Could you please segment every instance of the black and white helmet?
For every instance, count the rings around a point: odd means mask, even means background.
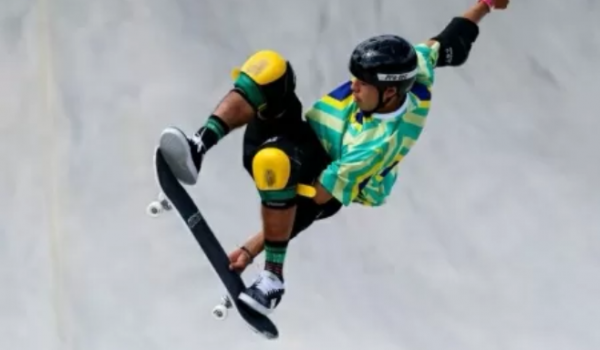
[[[388,87],[397,87],[400,94],[408,92],[414,83],[416,79],[418,64],[417,54],[412,44],[406,40],[396,35],[378,35],[370,38],[358,44],[352,53],[349,64],[349,69],[352,75],[358,79],[367,83],[375,86],[382,90]]]

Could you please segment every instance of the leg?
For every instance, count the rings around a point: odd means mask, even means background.
[[[171,170],[177,178],[185,184],[192,185],[196,183],[203,159],[206,152],[215,145],[232,130],[247,124],[255,115],[251,106],[239,93],[232,91],[227,94],[207,121],[195,134],[190,137],[186,136],[184,132],[176,127],[166,128],[161,135],[159,145]]]
[[[263,229],[260,233],[262,238],[258,246],[256,238],[247,244],[253,255],[260,253],[250,248],[262,250],[264,242],[267,252],[267,261],[266,268],[276,274],[283,280],[282,265],[270,263],[277,258],[270,255],[270,246],[287,246],[287,241],[312,224],[322,210],[328,211],[327,205],[320,207],[309,198],[298,196],[295,191],[298,184],[312,184],[331,160],[309,125],[301,119],[301,107],[298,101],[291,101],[287,106],[286,120],[293,121],[274,127],[272,123],[265,124],[262,120],[255,119],[248,124],[244,136],[244,166],[255,182],[261,196],[262,203],[261,214],[263,221]],[[282,180],[281,184],[276,183],[277,179]],[[276,129],[280,134],[273,134]]]
[[[333,216],[341,209],[342,205],[337,200],[333,200],[322,205],[318,205],[309,199],[299,198],[296,209],[296,213],[292,230],[290,236],[290,241],[297,237],[299,234],[307,229],[316,221],[323,220]],[[237,261],[241,254],[247,254],[239,249],[233,251],[230,255],[230,260],[232,260],[232,266],[241,273],[247,266],[251,259],[263,252],[264,248],[264,232],[261,230],[246,240],[242,245],[250,256],[245,258],[241,261]]]
[[[321,173],[332,160],[322,147],[318,139],[308,124],[301,120],[297,122],[289,125],[290,132],[285,132],[285,144],[276,147],[283,147],[289,154],[295,154],[296,164],[299,168],[296,183],[311,184],[315,182]],[[318,206],[311,198],[296,196],[296,208],[290,235],[290,239],[306,229],[315,221],[334,215],[341,207],[341,203],[334,199],[327,203]],[[247,126],[244,138],[243,164],[246,170],[254,180],[253,163],[258,151],[270,144],[276,144],[276,142],[262,143],[266,140],[272,140],[273,134],[269,132],[271,128],[265,126],[258,120],[253,120]],[[264,232],[261,231],[249,239],[244,245],[254,257],[264,250]],[[301,108],[296,106],[299,115]],[[289,229],[289,223],[285,230]]]
[[[260,144],[261,137],[258,122],[252,122],[248,125],[244,141],[244,165],[254,180],[260,195],[262,204],[261,212],[263,224],[263,230],[248,241],[245,246],[254,257],[264,248],[265,254],[265,269],[253,285],[240,295],[239,299],[260,313],[269,314],[280,302],[285,291],[283,268],[288,245],[290,240],[320,218],[332,215],[341,207],[332,202],[322,206],[317,205],[312,199],[297,196],[297,184],[312,184],[328,162],[327,156],[316,139],[311,137],[312,133],[307,124],[300,122],[293,128],[293,135],[270,136],[266,142]],[[234,251],[233,257],[240,257]],[[245,266],[242,262],[241,267]]]
[[[217,106],[205,124],[191,137],[186,136],[183,131],[175,127],[169,127],[162,132],[160,137],[159,146],[166,160],[174,174],[181,182],[191,185],[196,183],[205,153],[231,131],[247,124],[257,116],[267,119],[278,116],[284,112],[285,105],[280,101],[287,101],[294,93],[295,86],[294,73],[290,64],[281,56],[275,52],[269,51],[259,51],[250,57],[238,71],[233,86]]]
[[[267,264],[266,269],[274,273],[283,280],[282,264],[284,256],[276,257],[269,253],[278,254],[283,254],[291,233],[295,217],[297,200],[296,187],[298,183],[298,172],[301,166],[300,160],[296,156],[297,151],[295,145],[283,138],[277,138],[263,144],[252,160],[252,175],[261,198],[261,211],[267,258]]]
[[[246,157],[245,165],[254,180],[261,199],[261,214],[263,223],[262,236],[265,253],[265,266],[256,282],[246,291],[240,295],[240,300],[244,302],[257,311],[266,314],[270,313],[281,300],[285,290],[283,269],[288,245],[296,216],[298,197],[296,193],[299,176],[302,165],[301,161],[298,157],[299,151],[294,143],[282,136],[272,138],[258,147],[255,152],[249,151],[245,153]],[[246,144],[245,149],[251,149],[251,145]]]
[[[308,228],[316,221],[323,220],[333,216],[341,209],[342,205],[338,201],[334,200],[322,205],[318,205],[313,201],[307,198],[299,198],[296,209],[296,213],[292,230],[289,240],[291,241]],[[236,249],[229,254],[230,268],[240,273],[244,271],[248,265],[252,263],[253,258],[261,253],[264,249],[264,234],[262,230],[248,238],[241,248]]]

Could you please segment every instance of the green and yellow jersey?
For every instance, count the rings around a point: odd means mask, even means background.
[[[345,82],[317,101],[306,114],[306,119],[319,138],[321,143],[333,160],[320,176],[319,180],[323,187],[345,206],[355,203],[370,206],[383,205],[397,179],[398,165],[409,152],[421,134],[430,110],[431,90],[434,83],[434,68],[437,61],[439,46],[430,47],[424,44],[415,45],[418,56],[418,72],[416,81],[409,93],[405,103],[396,111],[385,114],[374,114],[367,117],[359,109],[351,94],[351,81]]]

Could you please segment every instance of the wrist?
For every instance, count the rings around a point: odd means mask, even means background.
[[[245,246],[241,246],[240,248],[244,253],[247,257],[249,261],[250,265],[253,262],[254,256],[250,250]]]
[[[490,11],[494,8],[494,0],[478,0],[478,3],[486,6],[489,12]]]

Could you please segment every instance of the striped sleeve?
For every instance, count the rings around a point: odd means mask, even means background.
[[[371,146],[367,144],[354,147],[347,152],[338,160],[333,161],[322,173],[320,177],[320,183],[328,192],[345,206],[350,205],[353,200],[359,195],[361,183],[368,181],[378,170],[378,166],[383,160],[385,152],[380,148]]]
[[[434,69],[437,63],[438,58],[439,54],[439,43],[435,42],[431,47],[423,43],[415,46],[415,50],[417,51],[418,61],[418,67],[417,82],[425,85],[430,88],[434,83],[435,79],[435,74]]]

